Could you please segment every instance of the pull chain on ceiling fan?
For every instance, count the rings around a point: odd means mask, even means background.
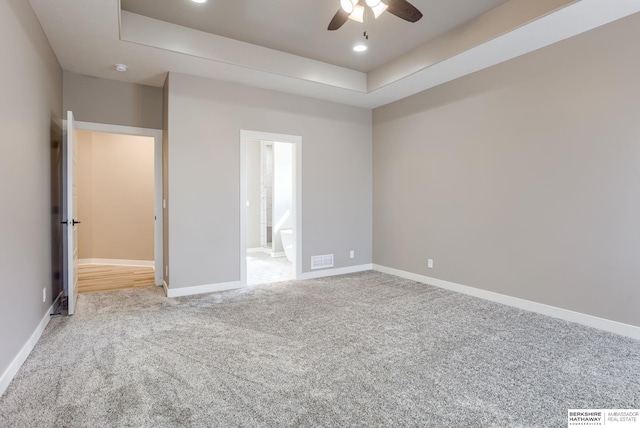
[[[340,8],[329,24],[328,30],[332,31],[338,29],[344,25],[349,18],[358,22],[364,22],[365,12],[366,14],[365,5],[369,7],[376,19],[386,10],[398,17],[409,22],[416,22],[423,16],[421,12],[410,3],[405,0],[340,0]]]

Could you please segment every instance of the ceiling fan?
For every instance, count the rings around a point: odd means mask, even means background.
[[[358,22],[364,22],[365,6],[369,7],[376,19],[386,10],[396,16],[409,22],[417,22],[423,15],[419,10],[406,0],[340,0],[340,8],[329,24],[328,29],[331,31],[339,29],[349,18]]]

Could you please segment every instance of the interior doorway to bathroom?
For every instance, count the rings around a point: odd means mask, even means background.
[[[241,136],[241,282],[245,285],[252,285],[290,280],[301,277],[299,264],[301,244],[300,222],[301,164],[301,138],[295,136],[243,131]]]

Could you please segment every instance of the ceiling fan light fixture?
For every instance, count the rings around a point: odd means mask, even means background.
[[[388,6],[380,1],[376,6],[371,6],[371,8],[374,14],[374,18],[377,19],[383,12],[387,10]]]
[[[364,9],[369,8],[376,19],[387,10],[394,15],[403,20],[412,23],[416,22],[422,18],[422,13],[407,0],[340,0],[340,7],[329,23],[327,30],[334,31],[340,29],[349,19],[363,24],[368,12]]]
[[[355,6],[354,2],[351,0],[340,0],[340,5],[343,10],[347,13],[351,14],[354,10]]]
[[[364,7],[360,5],[356,5],[353,11],[349,16],[349,19],[351,19],[357,22],[363,23],[364,21],[364,15],[365,9]]]

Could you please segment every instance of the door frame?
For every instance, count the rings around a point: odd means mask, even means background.
[[[154,213],[155,217],[154,228],[154,271],[155,285],[159,286],[163,286],[163,238],[163,181],[162,158],[162,141],[163,131],[159,129],[145,128],[88,122],[75,121],[76,130],[116,134],[152,137],[154,140]]]
[[[248,142],[255,140],[288,143],[292,143],[293,155],[293,201],[292,205],[293,211],[293,236],[295,260],[294,265],[295,279],[302,279],[302,136],[246,130],[240,130],[240,255],[240,281],[242,288],[247,286],[247,263],[246,259],[247,251],[247,158],[246,160]]]

